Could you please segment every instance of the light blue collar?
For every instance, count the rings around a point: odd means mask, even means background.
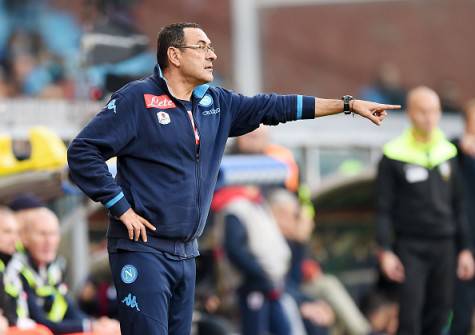
[[[193,96],[198,99],[202,99],[206,93],[210,85],[206,84],[202,84],[194,88],[193,92]],[[159,65],[157,64],[155,67],[154,72],[155,76],[161,79],[162,79],[166,84],[167,82]]]
[[[203,98],[207,91],[209,87],[209,85],[207,84],[203,84],[198,86],[193,90],[193,94],[196,98],[201,99]]]

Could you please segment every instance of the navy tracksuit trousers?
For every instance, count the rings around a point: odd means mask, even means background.
[[[122,250],[108,254],[114,281],[117,290],[119,309],[119,317],[122,335],[190,335],[194,301],[196,270],[194,258],[179,260],[173,259],[160,252],[138,252]]]

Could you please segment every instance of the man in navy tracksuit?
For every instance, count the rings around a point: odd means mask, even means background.
[[[209,87],[206,83],[213,80],[213,62],[217,57],[205,32],[197,24],[172,24],[162,29],[158,37],[157,56],[158,64],[150,77],[130,83],[115,93],[105,107],[79,134],[72,142],[68,151],[68,160],[72,178],[86,194],[94,200],[103,203],[110,213],[110,223],[107,236],[111,267],[118,293],[119,312],[122,334],[186,334],[190,332],[194,295],[195,273],[195,257],[199,255],[197,241],[204,227],[227,137],[241,135],[256,129],[261,123],[272,125],[284,122],[352,111],[379,125],[386,114],[385,109],[396,109],[400,107],[352,99],[349,95],[340,100],[324,99],[297,95],[281,96],[275,94],[246,97],[221,88]],[[117,156],[117,175],[115,179],[109,173],[105,160]]]

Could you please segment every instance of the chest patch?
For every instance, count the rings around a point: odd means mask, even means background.
[[[429,174],[426,168],[420,166],[412,165],[406,165],[405,168],[405,177],[407,181],[407,182],[412,183],[420,182],[424,181],[428,179]]]
[[[146,108],[154,108],[165,109],[176,108],[176,105],[166,94],[158,96],[150,94],[144,94],[144,99]]]
[[[166,125],[170,123],[171,122],[170,115],[168,113],[161,111],[162,112],[157,112],[157,114],[158,122],[163,125]]]

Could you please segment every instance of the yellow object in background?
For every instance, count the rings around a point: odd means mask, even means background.
[[[47,170],[61,168],[65,166],[67,161],[66,152],[66,147],[62,140],[52,131],[45,127],[38,126],[30,128],[29,133],[29,139],[31,147],[31,154],[29,158],[24,160],[18,160],[14,155],[11,136],[5,135],[0,135],[0,176],[2,176],[36,170]]]

